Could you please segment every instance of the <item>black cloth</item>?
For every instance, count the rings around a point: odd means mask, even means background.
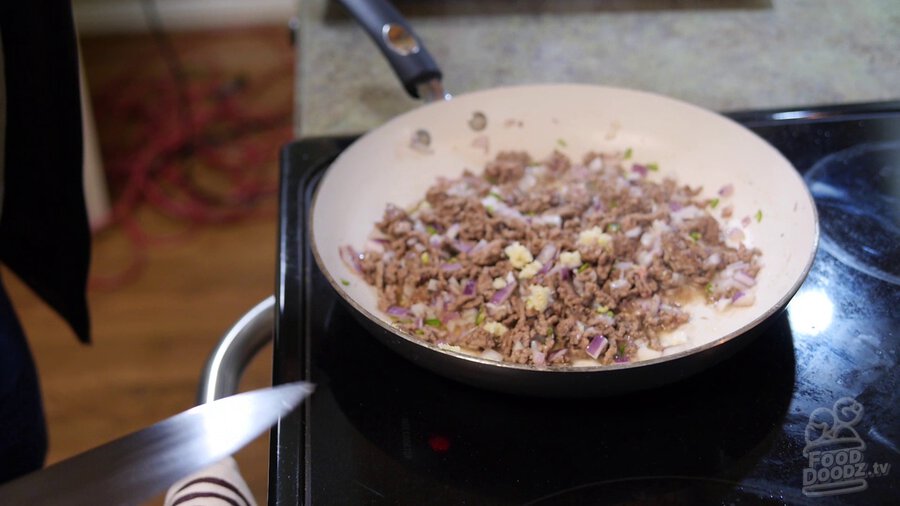
[[[68,322],[79,340],[89,343],[90,337],[86,293],[90,248],[90,234],[83,194],[82,169],[82,139],[77,46],[69,0],[0,1],[0,34],[2,41],[5,90],[5,149],[2,176],[3,197],[0,218],[0,260]],[[45,458],[47,439],[38,381],[29,347],[4,289],[0,284],[0,482],[42,467]]]
[[[90,254],[90,236],[83,191],[82,125],[81,120],[77,47],[69,0],[3,1],[0,13],[0,30],[3,45],[7,104],[3,204],[0,220],[0,259],[68,322],[80,340],[89,342],[89,321],[85,290]]]
[[[47,450],[47,435],[37,376],[31,354],[20,325],[2,285],[0,285],[0,379],[2,383],[0,387],[0,483],[40,468],[43,464]]]

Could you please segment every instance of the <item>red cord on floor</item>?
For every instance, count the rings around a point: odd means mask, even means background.
[[[213,67],[180,79],[176,76],[143,79],[125,76],[109,85],[94,96],[94,108],[132,127],[133,147],[117,153],[106,153],[106,171],[114,196],[111,217],[95,233],[111,227],[121,227],[133,249],[130,264],[115,274],[91,277],[90,288],[113,289],[137,278],[146,262],[146,249],[154,245],[186,240],[199,226],[228,223],[257,216],[259,203],[277,192],[277,182],[264,169],[276,161],[279,147],[292,138],[292,114],[289,103],[273,111],[258,111],[250,104],[274,83],[292,77],[292,61],[286,59],[266,74],[249,79],[225,75]],[[138,209],[148,209],[161,214],[183,227],[182,231],[166,236],[151,235],[140,223],[136,215]],[[201,178],[214,180],[213,184],[202,182]]]

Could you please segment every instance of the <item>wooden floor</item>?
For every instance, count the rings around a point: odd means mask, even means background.
[[[152,246],[146,250],[147,262],[137,278],[115,289],[93,290],[88,294],[93,326],[93,346],[79,345],[64,324],[7,271],[2,273],[32,345],[40,372],[50,435],[50,464],[151,424],[193,406],[202,365],[220,336],[247,310],[274,291],[276,232],[276,204],[274,195],[258,204],[256,217],[230,224],[200,227],[188,239],[173,244]],[[188,55],[196,64],[227,54],[228,65],[250,73],[273,57],[271,47],[290,58],[291,52],[285,27],[268,28],[175,36],[176,46],[187,54],[201,42],[206,50]],[[82,48],[91,89],[127,69],[139,53],[143,59],[155,52],[151,38],[130,36],[82,40]],[[94,236],[92,274],[108,274],[127,264],[132,251],[121,230],[115,227]],[[267,436],[263,436],[237,455],[238,462],[258,501],[264,504],[267,475]],[[243,390],[270,384],[271,346],[263,351],[244,376]],[[123,118],[110,117],[109,111],[95,110],[105,152],[117,142],[115,131],[121,131]],[[272,91],[274,100],[290,108],[290,73],[283,84]],[[143,222],[148,231],[175,226],[143,210]],[[260,169],[275,179],[277,145],[271,145],[272,158]],[[165,67],[146,59],[145,67]],[[160,497],[147,504],[161,504]]]

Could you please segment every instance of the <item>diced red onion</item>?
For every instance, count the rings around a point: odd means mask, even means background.
[[[727,234],[727,238],[732,241],[736,242],[740,242],[744,240],[745,236],[744,232],[740,229],[735,227],[730,229]]]
[[[424,325],[424,320],[422,317],[418,317],[417,319],[416,317],[416,329],[422,329]]]
[[[728,184],[723,186],[723,187],[719,189],[718,194],[722,197],[730,197],[734,192],[734,188],[733,184]]]
[[[532,360],[535,365],[544,365],[546,362],[546,354],[540,351],[538,345],[537,341],[531,341]]]
[[[609,348],[609,343],[606,337],[602,335],[597,335],[592,338],[586,350],[587,354],[596,359]]]
[[[743,285],[748,288],[755,286],[756,280],[752,277],[742,271],[738,271],[734,273],[733,278],[739,283]]]
[[[570,173],[573,179],[578,180],[583,180],[588,178],[589,173],[587,168],[579,165],[572,168]]]
[[[721,262],[721,255],[717,252],[711,254],[704,262],[704,266],[718,266]]]
[[[602,322],[608,326],[611,327],[615,325],[615,319],[605,314],[603,315],[599,315],[597,316],[598,320]]]
[[[569,350],[566,348],[564,348],[551,353],[547,359],[547,363],[548,362],[552,363],[562,358],[566,355]]]
[[[502,361],[504,356],[495,350],[491,349],[484,349],[481,354],[482,358],[489,359],[487,360]]]
[[[367,251],[371,251],[380,253],[384,253],[385,249],[383,243],[377,240],[371,240],[371,239],[366,242],[364,249]]]
[[[460,225],[458,223],[454,223],[446,230],[445,235],[450,239],[455,239],[458,234],[460,229]]]
[[[572,270],[569,268],[564,268],[559,271],[560,275],[560,277],[563,281],[567,281],[572,278],[571,277]]]
[[[753,222],[749,216],[745,216],[741,221],[741,225],[746,228],[747,227]]]
[[[538,255],[536,259],[545,265],[549,263],[555,256],[557,249],[556,245],[553,243],[547,243],[542,249]]]
[[[637,257],[638,263],[642,266],[649,266],[653,261],[654,257],[658,254],[655,249],[650,251],[639,251]]]
[[[745,269],[750,266],[746,262],[738,260],[727,265],[725,270],[731,272]]]
[[[548,272],[553,268],[554,263],[553,261],[549,261],[549,262],[543,264],[542,268],[536,273],[539,275],[545,274]]]
[[[625,236],[630,239],[634,239],[638,237],[642,234],[642,230],[641,227],[635,227],[625,232]]]
[[[462,264],[455,262],[451,263],[445,263],[441,265],[440,270],[443,272],[454,272],[462,269],[463,268]]]
[[[490,300],[491,304],[500,304],[507,300],[511,293],[516,288],[517,284],[516,282],[509,283],[503,288],[499,290],[494,294]]]
[[[488,244],[486,240],[482,239],[477,243],[466,253],[470,254],[475,254],[485,248]]]
[[[541,225],[550,225],[556,227],[562,226],[562,219],[559,215],[551,214],[544,214],[533,218],[529,217],[528,219],[529,223],[535,223]]]
[[[444,300],[444,308],[446,311],[446,307],[452,304],[456,301],[457,297],[454,293],[448,293],[447,293]],[[456,284],[458,290],[459,286],[458,281]],[[451,278],[451,280],[455,280],[455,278]],[[459,294],[459,291],[455,292],[455,293]]]
[[[341,258],[347,267],[359,273],[364,271],[360,262],[364,257],[364,256],[356,252],[352,246],[345,246],[338,249]]]
[[[669,203],[669,207],[670,211],[674,211],[673,212],[681,210],[684,206],[679,202],[674,201],[670,201]]]
[[[488,303],[485,305],[488,315],[495,320],[499,320],[506,316],[508,309],[508,304],[499,305]]]
[[[753,293],[749,293],[742,291],[737,291],[732,297],[731,301],[733,306],[744,307],[752,305],[755,301],[755,296]]]
[[[554,264],[554,265],[548,272],[549,275],[560,273],[561,276],[561,274],[563,270],[569,269],[569,268],[562,264]]]
[[[630,286],[630,282],[624,278],[620,278],[615,280],[610,283],[610,289],[614,290],[628,287]]]
[[[578,275],[573,275],[573,288],[577,295],[580,297],[584,295],[584,283],[576,276]]]
[[[616,355],[613,360],[617,363],[626,363],[630,362],[630,360],[627,356],[621,355]]]
[[[473,248],[473,244],[462,240],[452,241],[452,245],[459,253],[470,253]]]
[[[477,283],[473,280],[471,279],[466,282],[463,292],[463,295],[470,296],[475,294],[476,284]]]
[[[639,303],[641,307],[648,316],[655,316],[659,311],[660,306],[660,302],[658,296],[654,296],[653,298],[645,299],[640,299]]]
[[[630,269],[634,267],[634,263],[625,261],[619,261],[614,264],[614,268],[618,270],[625,271]]]
[[[503,205],[505,206],[498,206],[495,210],[495,212],[498,216],[530,222],[530,218],[526,218],[526,216],[516,209]]]
[[[633,164],[631,168],[631,171],[638,174],[642,177],[646,177],[648,173],[648,169],[645,165],[639,164]]]
[[[672,315],[679,315],[683,313],[679,310],[679,309],[668,304],[660,304],[659,308],[661,312]]]
[[[412,316],[412,312],[405,308],[398,306],[391,306],[387,308],[386,312],[391,315],[400,317],[403,316]]]

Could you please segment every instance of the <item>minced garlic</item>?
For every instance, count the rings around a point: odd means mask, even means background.
[[[592,228],[581,232],[580,233],[577,242],[578,245],[589,247],[595,246],[595,245],[603,247],[609,245],[612,240],[612,236],[603,232],[599,225]]]
[[[518,275],[519,279],[529,279],[535,276],[539,272],[543,265],[539,260],[535,260],[522,268]]]
[[[580,267],[582,263],[580,252],[576,251],[572,252],[564,252],[566,251],[560,253],[559,258],[559,263],[564,266],[573,269]]]
[[[530,251],[518,242],[515,242],[504,249],[504,252],[509,259],[513,267],[517,269],[520,269],[533,261],[533,257]]]
[[[525,304],[527,309],[533,309],[538,312],[542,312],[549,307],[551,290],[549,288],[539,285],[533,285],[529,287],[530,294],[526,299]]]
[[[493,321],[488,322],[484,323],[483,328],[487,332],[496,336],[501,336],[508,331],[507,327],[501,323]]]

